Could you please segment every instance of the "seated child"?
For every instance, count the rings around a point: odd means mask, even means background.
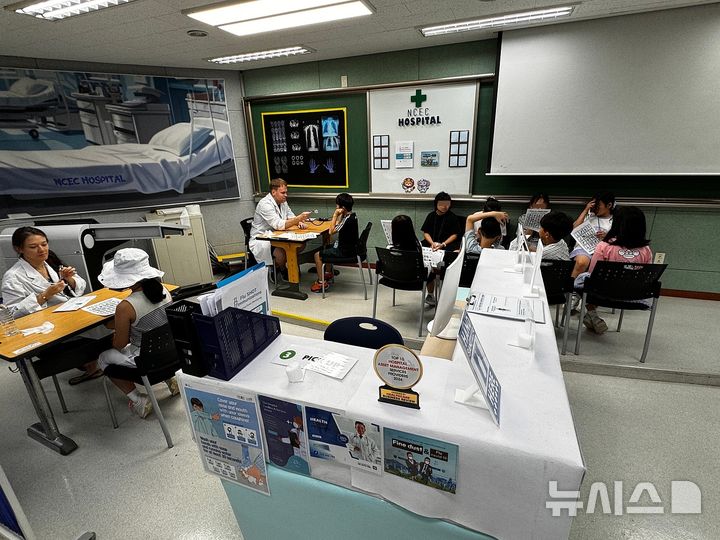
[[[541,219],[541,228],[537,234],[544,247],[543,254],[543,260],[570,260],[569,251],[567,243],[562,239],[572,232],[572,219],[564,213],[555,211],[551,211]],[[517,237],[510,245],[510,250],[517,249]],[[529,248],[534,251],[533,247]]]
[[[633,206],[618,208],[615,212],[612,225],[604,240],[597,245],[589,266],[589,272],[577,276],[575,284],[577,288],[581,290],[585,279],[591,274],[598,261],[624,262],[641,264],[652,263],[653,257],[646,235],[646,223],[644,214],[640,208]],[[596,306],[588,304],[583,323],[587,328],[598,334],[604,333],[608,328],[606,322],[597,315]]]
[[[543,193],[534,193],[528,203],[527,209],[550,209],[550,200],[548,195]],[[535,251],[536,246],[539,239],[539,235],[538,231],[523,228],[524,234],[528,237],[527,239],[528,245],[531,251]],[[524,226],[525,213],[518,218],[518,223]]]
[[[606,192],[596,194],[588,203],[573,224],[573,228],[580,226],[583,222],[588,221],[595,227],[597,237],[603,239],[611,227],[613,222],[613,214],[615,207],[615,197],[612,193]],[[582,247],[576,246],[570,254],[571,258],[575,260],[575,267],[572,274],[574,278],[587,270],[591,260],[591,255],[586,252]]]
[[[459,249],[459,240],[462,233],[462,227],[457,215],[453,213],[451,209],[452,201],[450,195],[445,192],[441,192],[436,195],[434,202],[434,210],[428,214],[421,228],[423,235],[422,246],[429,247],[433,250],[455,250]]]
[[[354,203],[353,197],[347,193],[340,193],[336,198],[336,209],[331,219],[330,235],[338,233],[337,238],[333,244],[324,246],[320,251],[315,252],[314,257],[318,278],[311,287],[312,292],[323,292],[323,280],[325,283],[325,292],[329,289],[334,277],[332,265],[326,265],[325,275],[321,279],[322,271],[322,261],[324,257],[352,257],[356,255],[358,240],[358,223],[356,214],[352,210]]]
[[[500,224],[500,220],[507,220],[507,214],[498,211],[496,212],[478,212],[471,215],[466,219],[465,246],[466,253],[478,253],[487,248],[504,249],[497,241],[502,238]],[[480,220],[481,222],[480,227],[477,232],[474,229],[474,223]]]

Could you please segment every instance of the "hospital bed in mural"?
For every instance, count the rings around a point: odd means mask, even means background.
[[[146,194],[172,191],[183,193],[191,180],[213,182],[213,171],[233,158],[228,122],[210,118],[196,118],[192,123],[177,123],[155,134],[148,144],[123,144],[91,146],[80,149],[28,151],[0,151],[0,194],[17,196],[32,195],[37,197],[106,194],[122,192],[134,192]]]
[[[27,121],[38,123],[43,123],[49,117],[53,117],[61,113],[69,114],[69,103],[54,81],[43,79],[35,79],[28,77],[22,77],[13,82],[8,89],[0,92],[0,127],[8,122]],[[39,134],[37,129],[31,128],[28,133],[34,138],[38,138]]]

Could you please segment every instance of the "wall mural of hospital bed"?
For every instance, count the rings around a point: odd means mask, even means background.
[[[9,122],[30,121],[40,124],[45,122],[48,117],[56,117],[62,114],[70,115],[73,100],[64,95],[60,86],[51,80],[22,77],[13,82],[7,90],[0,90],[0,126],[5,125]],[[31,128],[28,133],[34,138],[38,138],[39,134],[37,129]]]
[[[170,191],[183,193],[192,180],[199,183],[215,182],[218,169],[227,170],[232,164],[233,154],[228,122],[210,118],[195,118],[192,123],[177,123],[157,133],[148,144],[124,144],[89,146],[81,149],[28,151],[0,151],[0,194],[20,198],[27,196],[48,198],[95,194],[99,195],[126,192],[149,194]],[[227,174],[220,174],[221,178],[227,179]],[[231,182],[236,182],[232,174]]]

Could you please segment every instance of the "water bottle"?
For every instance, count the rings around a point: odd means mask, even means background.
[[[20,332],[15,323],[14,317],[12,313],[8,307],[3,304],[0,304],[0,327],[4,336],[7,337],[15,335]]]

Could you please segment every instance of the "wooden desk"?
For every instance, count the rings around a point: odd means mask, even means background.
[[[8,337],[0,336],[0,358],[17,364],[32,403],[40,421],[27,428],[28,435],[64,456],[77,449],[77,445],[72,439],[60,433],[48,401],[32,362],[32,357],[61,341],[99,325],[111,317],[94,315],[83,310],[68,312],[54,312],[61,304],[48,307],[42,310],[17,319],[16,324],[20,330],[39,326],[49,320],[55,327],[49,334],[34,334],[27,336],[20,334]],[[109,289],[102,289],[86,294],[95,296],[88,306],[113,297],[123,299],[130,295],[130,290],[120,291],[113,291]],[[165,285],[169,291],[177,287]]]
[[[300,234],[310,232],[319,233],[323,238],[329,236],[331,221],[320,222],[316,224],[308,221],[306,229],[300,229],[297,227],[293,227],[285,231],[274,231],[271,236],[257,236],[256,239],[261,240],[270,241],[272,247],[277,247],[285,250],[287,259],[288,279],[289,283],[288,287],[282,288],[276,288],[271,295],[303,300],[307,299],[308,294],[299,290],[299,272],[298,255],[304,248],[308,240],[294,240],[283,238],[277,238],[277,236],[287,232],[296,232]]]

